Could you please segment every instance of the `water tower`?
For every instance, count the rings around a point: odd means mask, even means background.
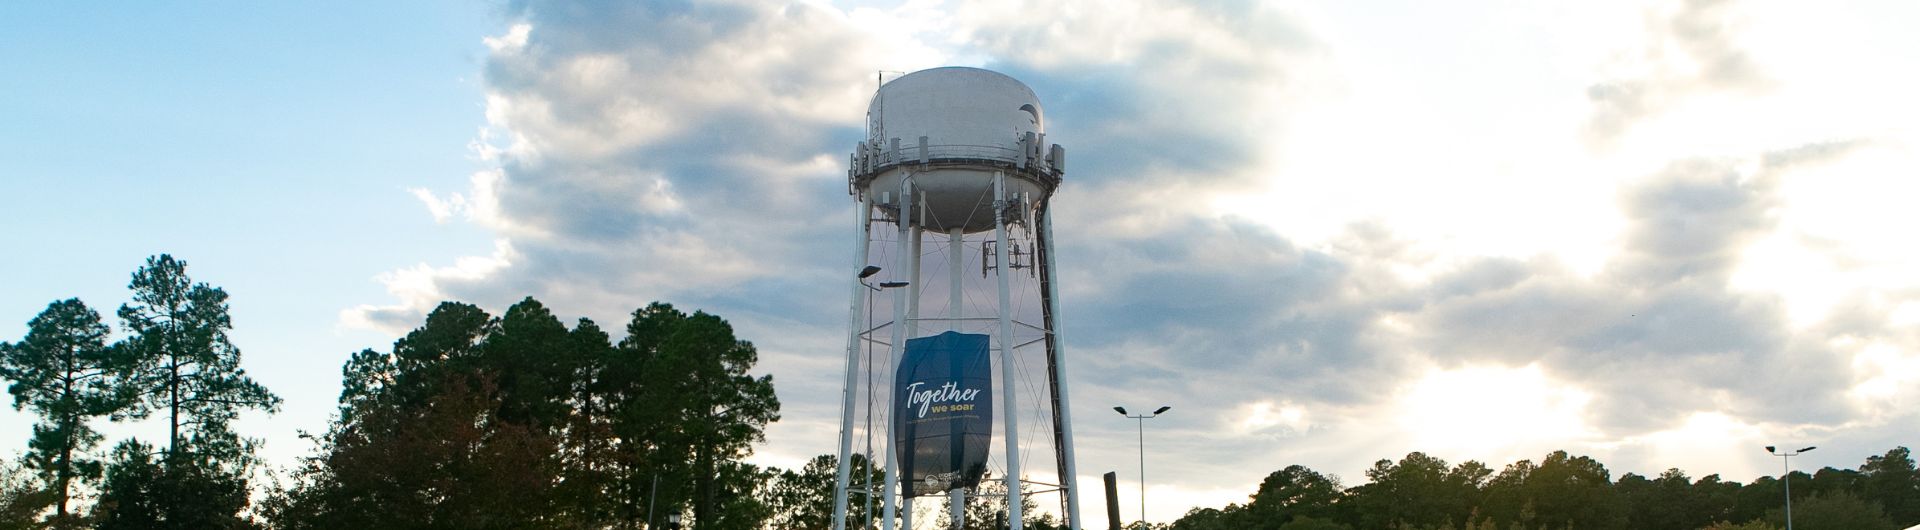
[[[911,529],[914,497],[949,497],[952,521],[963,521],[966,490],[990,498],[1001,495],[1010,529],[1021,529],[1023,498],[1058,493],[1060,514],[1071,527],[1080,526],[1065,364],[1058,334],[1058,271],[1054,259],[1050,201],[1064,174],[1065,151],[1046,141],[1044,108],[1032,90],[1011,77],[983,69],[946,66],[883,80],[867,110],[867,136],[849,157],[849,193],[856,198],[855,259],[847,274],[852,286],[833,529],[847,530],[849,505],[871,517],[877,500],[882,530],[894,530],[896,512]],[[884,464],[879,472],[854,473],[854,456]],[[1044,464],[1023,468],[1023,457]]]

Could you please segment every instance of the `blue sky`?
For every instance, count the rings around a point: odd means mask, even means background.
[[[485,52],[478,39],[502,25],[497,12],[458,2],[350,6],[231,4],[74,6],[19,4],[0,9],[0,60],[11,73],[0,81],[0,157],[9,161],[0,189],[6,200],[4,246],[32,259],[8,259],[1,312],[11,341],[48,301],[77,296],[108,317],[125,298],[129,274],[151,254],[166,252],[188,260],[193,277],[225,288],[234,295],[235,335],[253,375],[288,399],[287,412],[255,425],[275,453],[286,457],[305,450],[292,431],[321,428],[330,407],[319,401],[338,392],[338,368],[344,353],[391,343],[387,333],[338,325],[339,309],[386,295],[375,276],[396,266],[489,247],[490,236],[467,226],[435,224],[406,188],[460,183],[480,164],[465,148],[484,121],[481,78]],[[25,433],[27,423],[9,421],[6,431]],[[8,447],[19,450],[25,438],[8,435]]]
[[[147,255],[166,251],[189,261],[193,277],[228,289],[247,370],[288,400],[285,412],[245,423],[283,466],[308,449],[294,432],[324,428],[348,352],[388,346],[438,300],[466,300],[496,311],[526,295],[611,328],[630,310],[658,299],[723,315],[762,350],[762,369],[778,380],[785,413],[756,459],[786,467],[833,448],[849,215],[843,162],[859,131],[874,73],[954,64],[992,68],[1027,82],[1047,106],[1050,139],[1070,149],[1072,165],[1059,199],[1064,302],[1083,474],[1115,469],[1132,481],[1133,427],[1107,408],[1176,406],[1151,426],[1153,519],[1241,500],[1266,473],[1296,462],[1355,481],[1372,460],[1414,451],[1499,465],[1561,449],[1595,456],[1619,473],[1655,474],[1669,467],[1745,480],[1775,470],[1760,445],[1821,445],[1795,464],[1848,466],[1913,438],[1920,384],[1920,253],[1910,248],[1920,112],[1907,95],[1920,91],[1920,46],[1896,22],[1916,19],[1911,3],[1726,1],[1591,4],[1333,3],[860,2],[250,4],[0,8],[0,249],[0,339],[16,339],[47,301],[76,296],[107,315],[124,300],[127,277]],[[29,421],[0,415],[0,449],[19,450]]]

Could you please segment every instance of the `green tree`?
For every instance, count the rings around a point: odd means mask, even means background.
[[[1723,481],[1719,475],[1715,474],[1698,479],[1692,486],[1699,503],[1696,508],[1705,515],[1703,520],[1713,521],[1751,520],[1751,518],[1743,519],[1736,519],[1736,512],[1742,484],[1735,482]]]
[[[235,530],[255,527],[250,519],[236,515],[248,505],[247,479],[218,465],[210,465],[205,459],[172,457],[170,465],[157,459],[153,447],[135,440],[127,440],[116,446],[106,472],[99,503],[96,507],[97,529],[105,530]]]
[[[1278,530],[1350,530],[1351,526],[1331,520],[1304,516],[1300,516],[1283,525],[1277,526]]]
[[[499,420],[523,425],[540,430],[558,430],[565,425],[570,407],[573,357],[572,338],[564,324],[541,303],[529,297],[509,307],[480,347],[479,368],[494,377],[501,401]]]
[[[1190,510],[1170,525],[1170,530],[1236,530],[1262,528],[1270,528],[1265,521],[1256,521],[1250,516],[1246,507],[1238,504],[1229,504],[1221,509],[1196,507]]]
[[[1625,513],[1612,491],[1609,474],[1605,466],[1586,456],[1573,457],[1563,451],[1555,451],[1547,456],[1529,478],[1528,485],[1542,524],[1549,527],[1570,526],[1574,528],[1599,530],[1625,528]]]
[[[478,386],[469,386],[470,378],[449,376],[425,406],[375,409],[359,425],[336,436],[326,462],[330,483],[320,497],[321,527],[346,528],[386,527],[432,529],[535,527],[554,523],[550,495],[558,472],[552,455],[557,445],[552,438],[527,426],[498,420],[494,413],[503,404],[495,387],[483,376]]]
[[[1719,521],[1703,527],[1700,530],[1779,530],[1779,528],[1758,520],[1737,524],[1725,521]]]
[[[583,527],[598,528],[613,524],[617,520],[610,501],[618,486],[613,467],[615,451],[610,410],[604,396],[604,373],[613,359],[614,351],[609,336],[590,319],[582,318],[568,334],[564,363],[568,378],[566,406],[568,416],[563,439],[563,481],[557,494],[569,505],[570,517]]]
[[[1831,467],[1825,467],[1814,473],[1809,483],[1803,486],[1807,493],[1853,493],[1857,495],[1865,492],[1867,475],[1860,471],[1849,469],[1839,469]]]
[[[1358,515],[1358,528],[1383,529],[1403,526],[1418,527],[1458,526],[1467,524],[1480,496],[1479,488],[1491,471],[1482,464],[1470,461],[1451,469],[1445,461],[1414,451],[1397,463],[1381,459],[1367,473],[1370,483],[1349,490],[1349,499]]]
[[[963,530],[996,530],[1006,527],[1009,514],[1005,482],[1001,480],[989,480],[983,479],[979,486],[968,492],[965,501]],[[1064,530],[1062,523],[1049,514],[1040,512],[1032,496],[1020,495],[1023,518],[1023,528],[1029,530]],[[918,502],[938,506],[934,519],[936,528],[945,529],[952,528],[951,496],[946,495],[920,497]],[[1141,524],[1136,522],[1134,528]]]
[[[6,460],[0,460],[0,530],[25,530],[42,528],[38,516],[52,500],[45,490],[37,486],[29,471]]]
[[[131,337],[117,349],[125,354],[127,380],[139,401],[129,414],[137,419],[157,410],[165,411],[169,429],[166,466],[190,451],[218,460],[223,465],[245,467],[250,459],[252,443],[239,439],[229,426],[243,409],[256,409],[277,412],[281,400],[248,376],[239,365],[241,353],[227,335],[232,326],[226,291],[203,283],[193,283],[186,273],[186,263],[165,254],[148,258],[146,265],[135,272],[129,286],[134,299],[117,311]]]
[[[1908,448],[1903,446],[1894,448],[1883,455],[1869,457],[1866,463],[1860,467],[1860,473],[1864,475],[1862,497],[1867,500],[1879,503],[1891,518],[1900,524],[1920,524],[1920,474]]]
[[[1302,517],[1315,518],[1334,518],[1337,503],[1342,501],[1344,494],[1338,481],[1300,465],[1291,465],[1265,477],[1245,508],[1249,520],[1240,522],[1247,528],[1273,529]]]
[[[1690,530],[1699,528],[1717,520],[1724,520],[1725,514],[1715,509],[1682,471],[1676,468],[1664,472],[1653,481],[1631,473],[1623,476],[1615,485],[1615,490],[1627,509],[1628,527],[1640,530]]]
[[[831,453],[813,457],[798,471],[779,471],[770,481],[767,498],[771,501],[773,510],[766,524],[773,528],[797,530],[821,530],[830,528],[834,497],[837,466],[837,457]],[[851,496],[848,505],[848,527],[862,528],[876,518],[867,514],[862,496]],[[867,460],[861,453],[855,453],[850,457],[853,476],[857,484],[869,471]]]
[[[68,508],[75,488],[99,479],[102,463],[85,456],[102,438],[88,423],[92,418],[112,414],[125,406],[113,383],[113,364],[107,352],[106,340],[109,330],[98,314],[76,298],[54,302],[30,321],[28,334],[17,344],[0,343],[0,374],[14,382],[7,388],[13,396],[15,409],[31,409],[38,417],[25,459],[51,493],[55,512],[48,521],[52,528],[73,528],[84,523]]]
[[[1895,530],[1899,528],[1882,510],[1880,505],[1849,493],[1842,492],[1830,494],[1815,494],[1802,498],[1797,498],[1793,504],[1793,516],[1792,527],[1798,530]],[[1782,527],[1787,526],[1783,508],[1768,511],[1765,520],[1769,524]]]
[[[424,325],[396,341],[392,357],[366,349],[353,355],[342,368],[341,414],[320,442],[320,455],[307,459],[289,484],[280,486],[263,509],[279,528],[525,528],[566,526],[556,502],[560,446],[553,434],[559,422],[537,422],[529,414],[545,409],[523,391],[504,391],[499,384],[500,364],[511,364],[532,341],[510,335],[514,330],[548,328],[533,321],[504,327],[475,306],[444,302],[429,315]],[[537,320],[538,311],[522,311]]]
[[[1606,468],[1598,462],[1586,456],[1574,457],[1563,451],[1551,452],[1537,467],[1526,459],[1511,465],[1487,483],[1484,512],[1502,526],[1517,526],[1521,528],[1571,528],[1601,530],[1627,528],[1626,511],[1613,489]]]
[[[694,524],[712,527],[726,524],[720,502],[719,470],[728,462],[738,462],[751,454],[753,444],[764,441],[764,425],[779,419],[779,402],[774,394],[771,377],[748,374],[758,357],[753,345],[735,338],[731,326],[718,317],[700,311],[687,315],[662,302],[635,311],[617,356],[624,368],[614,375],[608,397],[616,411],[612,427],[620,441],[623,510],[629,523],[645,512],[641,502],[652,496],[651,479],[659,478],[659,507],[691,506]]]

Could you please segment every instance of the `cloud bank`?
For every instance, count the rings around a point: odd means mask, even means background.
[[[956,62],[996,69],[1030,84],[1048,106],[1050,135],[1074,151],[1059,203],[1067,349],[1073,357],[1082,470],[1128,469],[1130,426],[1105,416],[1107,406],[1162,399],[1178,407],[1155,426],[1155,443],[1169,448],[1156,478],[1171,496],[1229,502],[1267,472],[1295,462],[1354,476],[1370,460],[1423,449],[1453,460],[1526,458],[1567,447],[1640,472],[1690,465],[1662,449],[1701,430],[1808,440],[1865,454],[1886,449],[1913,418],[1913,367],[1920,357],[1920,278],[1903,255],[1872,254],[1849,267],[1907,270],[1850,288],[1808,319],[1788,280],[1757,278],[1765,251],[1839,262],[1871,242],[1812,237],[1807,223],[1824,215],[1789,191],[1836,171],[1888,170],[1858,160],[1912,163],[1911,147],[1867,131],[1652,160],[1616,148],[1620,140],[1661,132],[1661,116],[1730,94],[1758,97],[1792,83],[1740,44],[1745,4],[1728,1],[1628,9],[1644,29],[1597,45],[1615,51],[1606,62],[1579,66],[1586,80],[1529,96],[1576,106],[1532,144],[1473,146],[1470,138],[1431,138],[1435,146],[1496,162],[1539,151],[1575,157],[1558,163],[1599,168],[1611,195],[1581,198],[1614,215],[1614,238],[1574,243],[1602,259],[1594,270],[1543,249],[1529,256],[1473,254],[1393,217],[1344,219],[1333,237],[1305,238],[1273,224],[1214,208],[1217,199],[1285,185],[1294,176],[1280,146],[1309,134],[1292,117],[1344,93],[1350,55],[1326,36],[1356,22],[1331,13],[1229,3],[965,2],[846,8],[806,2],[543,2],[512,5],[509,30],[488,39],[486,128],[474,150],[497,165],[463,190],[411,190],[438,221],[478,224],[500,240],[487,254],[397,269],[383,278],[395,299],[344,311],[343,320],[399,332],[443,298],[501,307],[529,293],[561,311],[609,320],[654,299],[724,314],[765,351],[762,369],[779,377],[787,414],[763,454],[792,461],[832,449],[852,216],[843,171],[878,70],[907,71]],[[1448,426],[1408,419],[1406,410],[1452,396],[1483,404]],[[1395,190],[1320,183],[1328,202],[1370,202]],[[1763,472],[1737,460],[1703,462],[1698,474]],[[1524,425],[1550,420],[1553,436],[1525,438]],[[1515,108],[1471,108],[1496,123]],[[1440,428],[1512,435],[1484,441]],[[1418,442],[1478,440],[1440,451]],[[1541,406],[1491,409],[1491,403],[1532,400]]]

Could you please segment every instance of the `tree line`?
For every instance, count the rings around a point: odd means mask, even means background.
[[[528,297],[496,316],[468,303],[444,302],[388,349],[357,351],[342,365],[339,404],[325,432],[303,434],[315,449],[291,468],[274,471],[254,457],[259,441],[236,433],[231,423],[245,410],[276,412],[281,400],[242,371],[225,290],[189,279],[185,262],[163,253],[132,273],[130,299],[118,308],[119,335],[78,298],[50,302],[17,342],[0,342],[0,372],[17,407],[38,417],[24,455],[0,465],[0,528],[239,529],[401,528],[410,529],[653,529],[673,513],[697,530],[828,529],[837,460],[824,454],[791,471],[746,462],[781,412],[771,376],[753,374],[758,351],[719,316],[655,302],[632,312],[618,341],[589,318],[566,324],[538,301]],[[1453,465],[1422,453],[1374,463],[1363,486],[1343,487],[1338,478],[1296,465],[1271,473],[1245,503],[1189,511],[1164,530],[1533,530],[1537,529],[1760,530],[1784,527],[1782,481],[1765,476],[1743,485],[1712,475],[1695,480],[1676,468],[1651,478],[1628,473],[1614,481],[1600,462],[1561,451],[1494,470],[1475,460]],[[1868,458],[1859,468],[1792,473],[1795,527],[1879,530],[1920,522],[1920,474],[1907,447]],[[107,450],[95,424],[151,419],[167,425],[165,440],[120,439]],[[996,529],[1006,501],[989,493],[969,497],[967,530]],[[872,525],[877,517],[857,495],[849,505],[851,527]],[[1028,529],[1060,530],[1052,516],[1029,509]],[[918,503],[944,527],[945,500]],[[855,454],[854,475],[868,476],[868,463]]]
[[[750,374],[758,356],[752,344],[738,339],[724,319],[702,312],[687,313],[658,302],[635,311],[617,343],[591,319],[579,319],[570,329],[538,301],[528,297],[495,318],[474,305],[447,301],[429,313],[423,325],[397,340],[389,352],[366,350],[353,354],[344,367],[339,409],[328,431],[315,437],[319,447],[266,502],[265,516],[278,528],[644,528],[682,510],[701,528],[757,528],[781,502],[764,491],[778,473],[743,462],[780,412],[771,377]]]
[[[1766,530],[1785,528],[1786,485],[1779,478],[1764,476],[1745,484],[1710,475],[1693,480],[1677,467],[1652,478],[1630,473],[1612,481],[1606,467],[1592,458],[1555,451],[1540,461],[1520,460],[1497,472],[1475,460],[1456,465],[1416,451],[1397,461],[1381,459],[1365,472],[1368,483],[1344,488],[1338,479],[1296,464],[1269,474],[1247,501],[1218,508],[1194,508],[1172,524],[1134,526],[1176,530]],[[1814,473],[1791,472],[1793,527],[1799,530],[1895,530],[1920,522],[1920,476],[1908,447],[1899,447],[1869,458],[1857,469],[1824,468]]]
[[[569,328],[536,299],[526,298],[496,317],[471,304],[444,302],[386,352],[363,349],[345,362],[339,408],[327,433],[312,436],[318,448],[265,498],[261,511],[266,526],[287,530],[349,528],[460,529],[491,528],[664,529],[667,513],[682,514],[684,527],[701,530],[825,530],[830,528],[837,460],[833,454],[816,456],[795,471],[758,466],[745,460],[764,439],[764,428],[781,417],[771,376],[753,374],[757,351],[718,316],[655,302],[632,313],[618,342],[590,319],[580,318]],[[858,497],[850,505],[849,525],[872,524],[877,518]],[[1004,499],[970,502],[971,517],[987,521]],[[856,477],[868,475],[867,460],[855,454],[851,466]]]
[[[288,529],[379,528],[432,529],[661,529],[668,513],[682,514],[686,527],[698,529],[829,529],[837,461],[833,455],[819,455],[793,471],[746,463],[781,409],[770,376],[752,374],[758,351],[719,316],[655,302],[632,312],[618,341],[589,318],[565,324],[540,302],[528,297],[496,317],[471,304],[445,301],[386,351],[356,351],[343,363],[339,404],[324,433],[302,433],[314,450],[290,468],[274,470],[254,457],[259,441],[235,434],[230,423],[244,410],[277,411],[281,400],[240,370],[225,290],[189,280],[185,261],[159,254],[131,277],[132,298],[117,311],[123,336],[117,340],[99,315],[77,299],[55,301],[29,322],[25,338],[0,344],[0,375],[10,381],[16,407],[39,416],[27,452],[15,462],[0,463],[0,529]],[[143,420],[162,417],[169,428],[166,441],[123,440],[104,452],[95,423]],[[1004,510],[1004,499],[973,499],[969,517],[986,521]],[[849,512],[853,525],[872,524],[878,517],[856,499]],[[855,454],[852,465],[856,476],[870,475],[866,460]],[[1043,514],[1032,519],[1042,529],[1055,523]]]
[[[0,342],[0,375],[7,380],[14,407],[37,416],[28,445],[18,463],[0,467],[0,527],[72,529],[228,528],[241,521],[250,494],[249,476],[258,464],[253,455],[258,441],[235,433],[231,424],[243,410],[277,411],[281,399],[251,379],[239,365],[240,351],[228,337],[232,327],[226,291],[188,278],[185,262],[164,254],[151,257],[131,275],[131,298],[115,312],[124,335],[117,341],[99,313],[76,298],[54,301],[28,322],[28,333],[17,342]],[[113,422],[137,421],[157,416],[167,427],[167,439],[153,442],[132,438],[120,440],[105,454],[98,450],[104,436],[92,426],[102,419]]]

